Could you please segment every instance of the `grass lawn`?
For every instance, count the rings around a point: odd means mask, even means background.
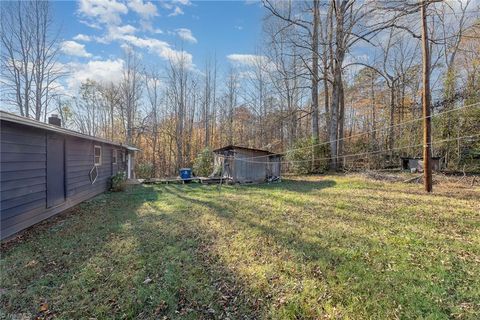
[[[0,317],[55,317],[63,319],[97,318],[174,319],[253,319],[320,319],[324,318],[367,319],[421,318],[426,319],[480,319],[480,190],[471,188],[455,189],[449,186],[436,186],[434,195],[426,195],[419,184],[390,183],[370,180],[357,176],[300,177],[269,185],[225,186],[181,185],[133,186],[125,193],[105,194],[81,205],[65,216],[35,228],[17,242],[1,249]]]

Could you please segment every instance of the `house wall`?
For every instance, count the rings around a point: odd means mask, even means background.
[[[280,177],[281,175],[281,157],[279,156],[271,156],[270,158],[270,162],[268,168],[268,174],[269,176],[273,176]]]
[[[33,216],[45,209],[46,203],[46,143],[45,132],[39,129],[31,128],[27,128],[24,126],[14,125],[6,122],[2,122],[0,132],[1,151],[0,156],[0,192],[1,232],[1,238],[8,236],[24,228],[24,226],[29,224]]]
[[[214,162],[215,167],[222,165],[224,166],[223,178],[231,179],[235,182],[243,183],[248,182],[264,182],[268,176],[281,176],[281,157],[277,156],[270,156],[263,152],[253,150],[235,149],[233,154],[231,150],[220,151],[215,153]],[[235,160],[232,159],[234,156]]]
[[[109,178],[118,171],[118,164],[112,164],[112,153],[115,146],[103,143],[74,137],[66,137],[66,187],[67,198],[78,196],[97,191],[99,193],[108,189]],[[98,176],[94,184],[90,183],[89,172],[92,168],[94,164],[94,146],[102,146],[102,161],[100,166],[97,166]]]
[[[423,160],[421,159],[408,159],[408,169],[415,169],[420,172],[424,171],[423,170]],[[434,171],[436,171],[440,170],[441,166],[441,162],[440,159],[431,159],[431,164],[433,172]],[[402,167],[404,167],[403,165],[402,163]]]
[[[126,165],[120,153],[117,157],[117,164],[112,164],[112,150],[121,148],[117,146],[85,139],[63,135],[65,143],[65,176],[65,202],[52,208],[47,208],[47,158],[46,137],[48,131],[18,124],[2,121],[0,140],[1,144],[0,163],[0,193],[1,231],[0,238],[4,239],[36,223],[65,210],[108,189],[109,177],[119,170],[125,170]],[[102,146],[102,164],[98,168],[98,177],[94,184],[90,182],[89,173],[94,164],[93,149],[94,144]]]
[[[245,182],[261,182],[265,181],[267,174],[267,170],[268,164],[264,163],[268,161],[268,157],[262,152],[257,152],[249,150],[239,149],[235,150],[234,175],[234,181],[242,183]],[[249,160],[247,161],[240,160],[242,159]]]

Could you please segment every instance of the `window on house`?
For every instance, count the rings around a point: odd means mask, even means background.
[[[101,165],[102,151],[101,146],[94,146],[94,162],[95,166],[99,166]]]
[[[125,162],[126,160],[126,154],[124,150],[122,153],[122,162]]]
[[[112,164],[117,164],[117,150],[113,149],[112,152]]]

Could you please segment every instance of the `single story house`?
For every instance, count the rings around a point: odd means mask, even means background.
[[[134,177],[134,156],[138,149],[103,139],[62,128],[60,119],[54,115],[50,117],[48,124],[2,111],[0,111],[0,140],[1,144],[0,161],[0,210],[1,216],[0,239],[5,239],[20,231],[109,189],[109,178],[120,171],[126,171],[129,178]]]
[[[231,145],[213,150],[214,156],[214,167],[216,172],[220,172],[221,177],[234,183],[264,182],[274,179],[279,179],[281,176],[281,161],[282,155],[263,150]]]
[[[423,158],[421,157],[401,157],[401,166],[403,170],[410,170],[414,169],[418,172],[423,172]],[[431,157],[431,163],[432,169],[433,171],[437,171],[441,169],[442,167],[442,158],[440,157]]]

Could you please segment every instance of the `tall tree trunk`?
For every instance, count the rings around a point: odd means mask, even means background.
[[[330,141],[330,150],[331,158],[330,168],[333,170],[337,170],[337,153],[338,123],[338,115],[340,100],[340,88],[339,84],[341,81],[341,69],[336,67],[335,69],[333,85],[332,94],[332,104],[330,109],[331,113],[330,118],[330,135],[329,139]]]
[[[392,82],[390,89],[390,93],[389,122],[389,126],[388,149],[392,152],[393,152],[394,144],[394,124],[395,104],[395,85],[393,81]]]
[[[211,82],[211,74],[210,65],[207,61],[205,69],[205,81],[204,104],[203,116],[204,120],[204,146],[205,148],[209,146],[210,140],[210,135],[209,122],[210,114],[209,116],[210,110],[211,88],[210,80]]]
[[[342,81],[342,68],[345,55],[345,35],[344,30],[345,6],[348,4],[344,1],[335,0],[336,10],[335,16],[336,22],[335,45],[336,43],[333,65],[333,74],[332,97],[330,128],[330,147],[331,157],[330,168],[333,170],[337,170],[338,165],[336,156],[337,157],[338,152],[337,148],[338,130],[338,120],[339,122],[338,114],[341,102],[342,88],[341,89]]]
[[[344,129],[345,107],[344,90],[343,79],[340,83],[340,95],[339,100],[340,98],[339,109],[339,114],[338,119],[339,117],[338,132],[338,142],[337,159],[338,157],[340,163],[338,167],[343,167],[343,165],[344,161],[342,161],[344,142],[343,137],[344,139]]]
[[[372,122],[371,128],[372,134],[372,144],[373,146],[376,142],[376,108],[375,104],[376,104],[375,100],[374,81],[373,72],[371,73],[371,77],[370,98],[372,105],[371,104]]]
[[[318,32],[320,20],[319,22],[320,15],[319,10],[320,3],[319,0],[313,0],[313,21],[312,44],[312,76],[311,80],[312,84],[311,92],[312,116],[312,141],[317,144],[319,137],[319,127],[318,120],[319,116],[318,111],[318,54],[319,36]]]
[[[326,120],[326,136],[329,137],[330,135],[330,125],[329,127],[330,121],[330,98],[329,94],[328,77],[328,68],[327,59],[328,58],[324,57],[323,62],[323,73],[324,81],[323,79],[324,89],[324,105]],[[324,54],[327,55],[326,48],[324,48]]]

